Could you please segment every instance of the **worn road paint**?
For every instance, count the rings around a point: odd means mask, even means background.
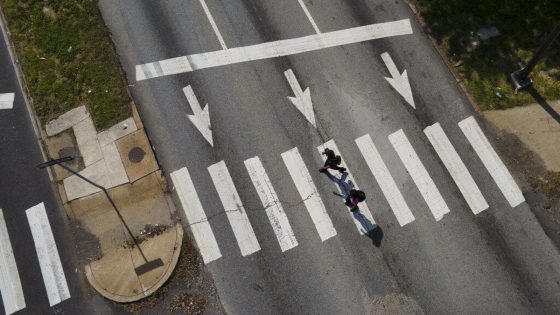
[[[310,174],[308,169],[305,164],[301,155],[297,147],[281,154],[282,158],[303,201],[322,241],[324,241],[336,235],[337,233],[329,216],[322,200]]]
[[[189,55],[143,64],[136,66],[136,77],[137,81],[209,68],[245,62],[284,56],[296,54],[376,39],[409,34],[413,33],[409,18],[396,21],[374,24],[296,38],[288,39],[229,49]]]

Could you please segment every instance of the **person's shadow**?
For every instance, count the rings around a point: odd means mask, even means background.
[[[358,205],[358,209],[352,212],[354,219],[358,221],[362,226],[362,233],[372,239],[376,247],[379,247],[383,235],[380,227],[372,222],[361,213]],[[354,183],[348,179],[348,172],[343,172],[340,177],[340,178],[327,172],[326,173],[330,180],[334,182],[338,186],[341,193],[333,192],[336,195],[344,199],[345,200],[349,193],[351,189],[355,187]],[[349,205],[345,203],[346,206],[350,206]]]
[[[383,239],[383,232],[380,226],[376,224],[374,229],[364,234],[365,235],[372,240],[373,245],[376,247],[380,247],[382,239]],[[364,232],[366,231],[361,231]]]

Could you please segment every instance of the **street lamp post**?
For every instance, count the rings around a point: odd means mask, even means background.
[[[509,78],[511,79],[515,89],[515,92],[526,89],[532,86],[532,81],[529,75],[536,65],[542,58],[550,48],[554,42],[560,35],[560,23],[558,23],[553,30],[547,37],[544,43],[538,50],[533,57],[526,66],[521,69],[511,73]]]
[[[97,184],[63,164],[65,162],[73,161],[73,157],[69,156],[57,159],[48,161],[37,165],[37,167],[43,169],[51,166],[58,165],[83,180],[103,191],[125,228],[135,245],[138,249],[145,263],[135,268],[136,275],[140,275],[157,268],[163,266],[163,262],[160,258],[150,261],[148,261],[137,240],[134,236],[121,214],[113,200],[106,189],[102,186]]]

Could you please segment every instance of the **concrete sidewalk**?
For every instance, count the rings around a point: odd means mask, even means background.
[[[106,189],[149,262],[161,258],[163,265],[138,276],[134,270],[145,262],[126,229],[104,192],[69,172],[57,166],[52,168],[67,212],[72,221],[73,232],[77,242],[77,249],[90,284],[103,296],[116,302],[133,302],[150,295],[163,285],[173,272],[179,258],[183,236],[183,230],[171,198],[167,192],[167,183],[162,175],[140,120],[134,109],[134,116],[102,132],[97,132],[91,117],[86,108],[82,106],[71,110],[46,124],[44,138],[51,158],[74,156],[75,160],[65,165]]]

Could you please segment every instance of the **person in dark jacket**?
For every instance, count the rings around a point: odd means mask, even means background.
[[[351,207],[350,211],[355,212],[358,208],[358,203],[365,201],[366,197],[365,193],[363,191],[352,188],[348,194],[346,198],[346,204]]]
[[[346,168],[339,166],[341,163],[341,158],[338,154],[337,156],[334,151],[327,148],[325,148],[324,152],[321,153],[326,156],[326,160],[324,164],[324,166],[319,169],[319,172],[325,172],[329,169],[337,170],[342,173],[346,171]]]

